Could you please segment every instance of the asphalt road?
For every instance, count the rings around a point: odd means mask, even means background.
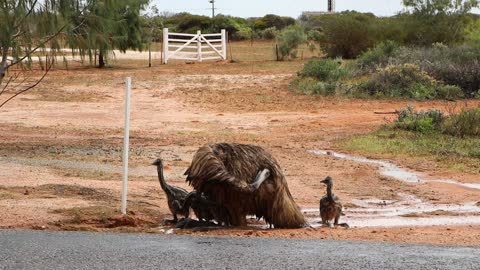
[[[414,245],[341,241],[244,238],[200,237],[148,234],[121,234],[99,233],[0,230],[0,269],[154,269],[158,270],[171,269],[409,269],[480,269],[480,247],[449,247],[429,245]]]

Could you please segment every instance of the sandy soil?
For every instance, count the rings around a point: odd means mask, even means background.
[[[191,65],[176,63],[147,69],[135,67],[122,69],[85,69],[73,71],[53,71],[38,89],[15,100],[0,110],[0,228],[27,228],[57,230],[99,230],[165,232],[170,228],[162,226],[162,220],[170,217],[165,198],[158,185],[155,168],[149,165],[158,155],[165,159],[167,180],[172,184],[189,189],[182,175],[197,148],[210,142],[233,142],[258,144],[269,150],[278,160],[284,171],[294,198],[313,222],[318,216],[312,209],[317,209],[319,199],[326,191],[320,180],[329,175],[335,179],[335,193],[341,197],[347,209],[345,219],[361,225],[348,228],[313,228],[294,230],[263,229],[261,223],[252,220],[250,227],[218,230],[200,234],[254,237],[283,237],[405,242],[459,245],[480,245],[480,224],[447,224],[435,226],[403,226],[392,221],[380,226],[363,227],[355,211],[369,208],[358,204],[364,200],[391,202],[413,210],[420,202],[437,211],[410,211],[406,217],[415,224],[415,218],[447,218],[451,220],[480,216],[480,211],[462,212],[462,210],[438,211],[438,205],[462,206],[468,204],[480,206],[480,190],[442,183],[406,183],[380,175],[376,166],[325,156],[312,155],[308,150],[333,148],[332,142],[338,139],[370,132],[391,120],[394,116],[373,113],[393,111],[412,103],[417,107],[446,109],[446,102],[374,101],[313,97],[294,93],[288,86],[294,75],[283,67],[266,69],[227,63],[207,63]],[[121,186],[121,156],[124,96],[124,81],[125,76],[133,76],[129,197],[129,216],[123,217],[119,214]],[[435,165],[421,160],[392,157],[394,163],[439,179],[448,178],[461,182],[480,183],[480,174],[469,174],[439,169]],[[379,205],[371,207],[375,211],[383,211]],[[416,199],[404,201],[405,194]],[[174,233],[192,234],[187,230]]]

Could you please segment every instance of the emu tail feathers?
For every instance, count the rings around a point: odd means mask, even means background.
[[[294,201],[289,191],[284,186],[281,188],[285,190],[281,191],[278,191],[273,206],[273,211],[272,224],[277,228],[301,228],[307,225],[305,218],[297,205]]]

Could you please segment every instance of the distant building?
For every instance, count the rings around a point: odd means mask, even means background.
[[[335,13],[335,0],[327,0],[328,2],[328,7],[327,11],[308,11],[302,12],[302,13],[301,17],[306,18],[313,16],[318,16],[322,15]]]

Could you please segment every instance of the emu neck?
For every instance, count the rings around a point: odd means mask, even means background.
[[[332,191],[333,187],[333,183],[328,183],[327,186],[327,196],[331,201],[333,198],[333,193]]]
[[[169,191],[169,187],[164,178],[163,169],[163,165],[157,165],[157,168],[158,176],[161,188],[166,192]]]

